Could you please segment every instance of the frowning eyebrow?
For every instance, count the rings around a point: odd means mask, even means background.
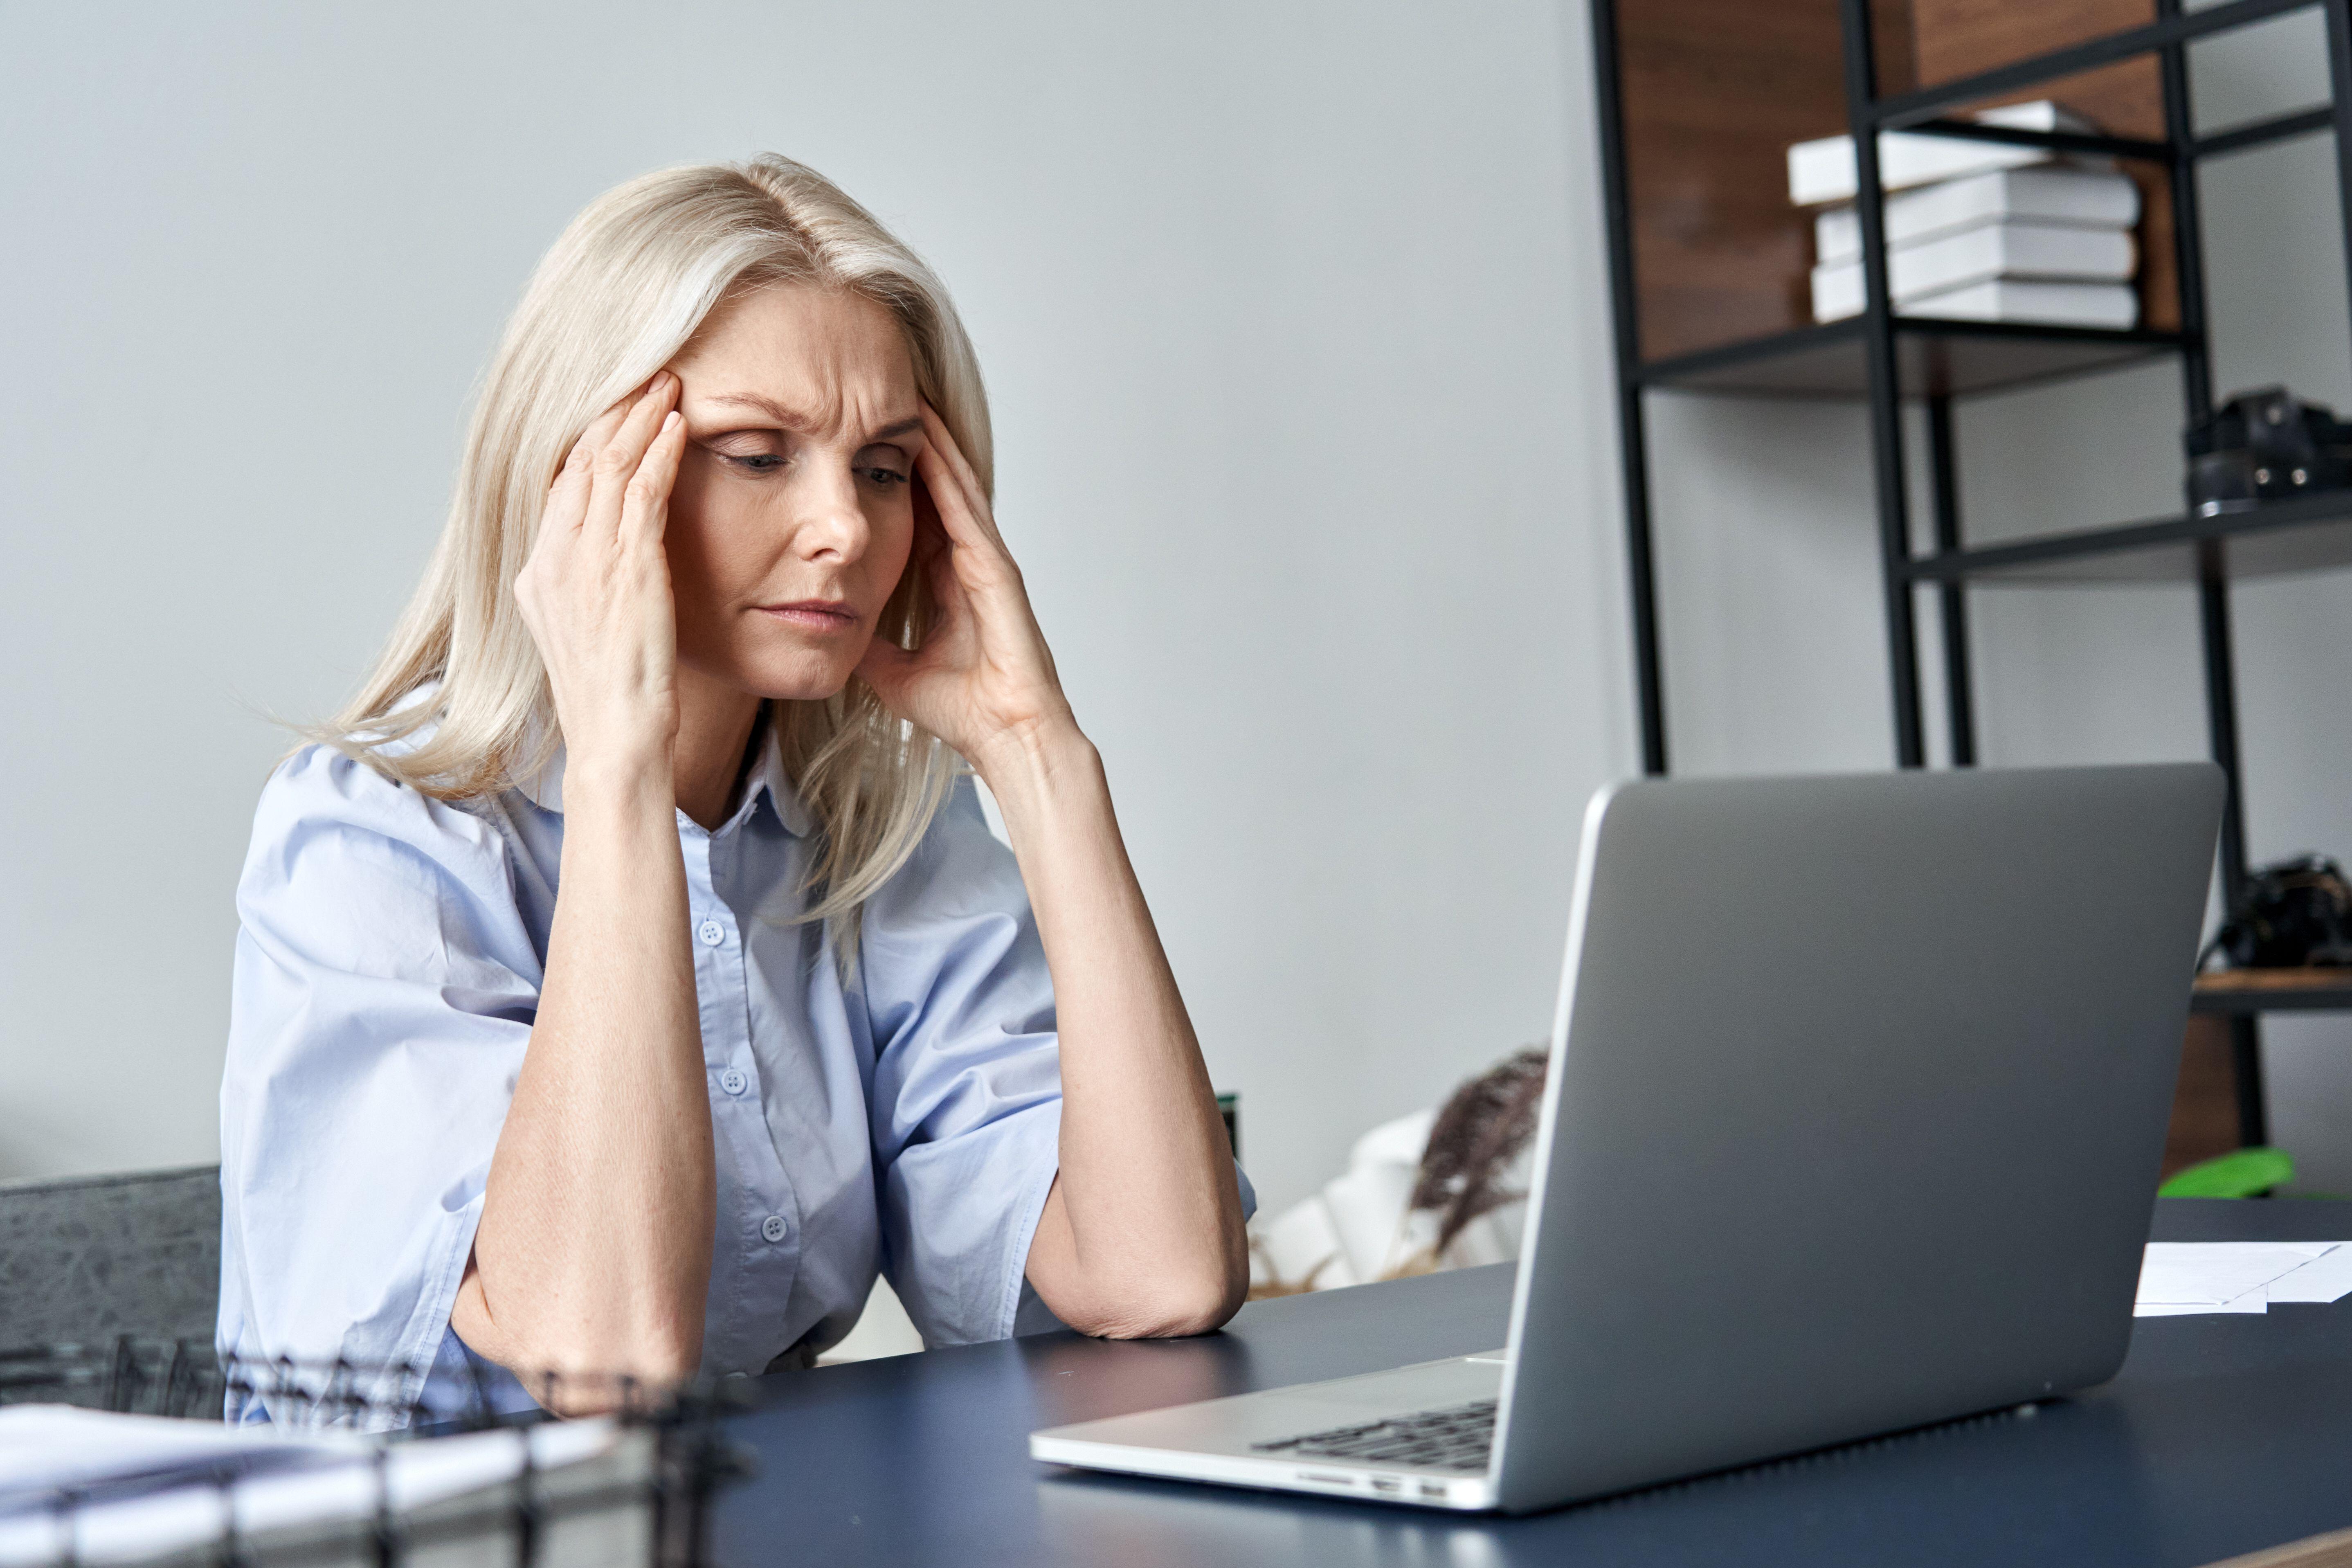
[[[808,415],[790,408],[762,395],[752,393],[712,394],[703,400],[714,405],[749,408],[765,416],[785,429],[804,432],[816,428],[821,422]],[[868,443],[882,441],[918,431],[923,426],[920,416],[915,416],[894,422],[872,433],[867,438]]]

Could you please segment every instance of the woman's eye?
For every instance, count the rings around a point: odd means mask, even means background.
[[[741,468],[753,473],[767,473],[782,465],[785,459],[781,456],[774,454],[760,454],[736,455],[729,454],[727,460]]]
[[[872,482],[884,488],[907,482],[908,476],[892,469],[882,468],[875,468],[865,470],[867,479]]]

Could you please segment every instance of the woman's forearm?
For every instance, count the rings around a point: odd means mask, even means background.
[[[602,779],[575,769],[567,778],[561,882],[539,1012],[491,1167],[473,1259],[452,1324],[473,1349],[530,1378],[541,1371],[621,1373],[664,1383],[690,1375],[699,1359],[716,1204],[712,1139],[690,947],[686,889],[669,772],[645,768]]]
[[[979,765],[1000,805],[1028,889],[1055,989],[1063,1094],[1059,1172],[1029,1256],[1029,1278],[1062,1321],[1088,1332],[1123,1337],[1207,1331],[1230,1317],[1247,1286],[1247,1262],[1239,1194],[1228,1144],[1189,1017],[1120,837],[1098,754],[1073,725],[1007,746]]]

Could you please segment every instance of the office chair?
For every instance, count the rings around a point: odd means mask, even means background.
[[[0,1184],[0,1348],[72,1342],[105,1342],[125,1334],[161,1340],[211,1339],[215,1329],[219,1278],[221,1205],[217,1166],[207,1166],[58,1181]]]

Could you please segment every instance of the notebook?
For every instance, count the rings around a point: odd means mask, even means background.
[[[2002,220],[2116,229],[2131,229],[2140,216],[2140,195],[2137,185],[2125,174],[2056,164],[1989,172],[1892,195],[1885,203],[1884,222],[1890,248]],[[1860,256],[1860,220],[1851,206],[1822,212],[1815,219],[1816,260],[1826,264]]]
[[[1997,221],[1889,251],[1889,283],[1895,303],[1907,307],[1929,296],[1989,280],[2057,279],[2118,283],[2131,279],[2137,263],[2136,244],[2127,231]],[[1815,320],[1829,321],[1859,313],[1864,304],[1863,271],[1859,258],[1816,266],[1811,276]]]
[[[1916,300],[1903,307],[1907,317],[2026,323],[2122,330],[2137,325],[2137,290],[2126,284],[2031,279],[1993,279]]]
[[[1891,192],[1995,170],[2052,163],[2057,154],[2042,148],[1910,132],[1885,132],[1878,139],[1882,186]],[[1792,144],[1787,153],[1790,201],[1803,206],[1853,199],[1859,188],[1852,137],[1841,135]],[[2040,100],[1982,111],[1971,117],[1983,124],[2033,131],[2093,131],[2092,125],[2051,101]]]

